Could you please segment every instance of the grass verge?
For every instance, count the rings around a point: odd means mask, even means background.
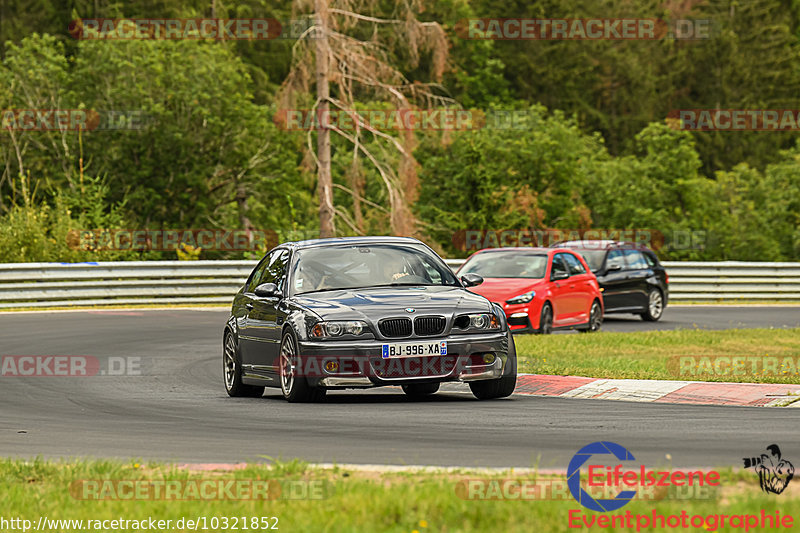
[[[767,383],[800,383],[800,329],[732,329],[719,331],[701,330],[686,330],[621,333],[599,332],[595,334],[539,335],[518,335],[515,339],[519,360],[519,372],[558,375],[571,375],[604,378],[683,380]],[[734,368],[734,362],[715,357],[744,357]],[[686,356],[693,356],[694,370],[688,367]],[[709,368],[703,358],[708,358]],[[774,369],[769,366],[776,362]]]
[[[501,487],[504,479],[522,483],[559,483],[563,489],[563,476],[550,477],[528,473],[520,475],[512,471],[487,474],[464,471],[402,472],[349,471],[341,468],[314,468],[297,461],[267,465],[252,465],[233,471],[196,472],[160,464],[140,464],[111,461],[52,462],[2,459],[0,463],[0,488],[3,493],[1,518],[23,518],[37,524],[41,515],[49,519],[72,520],[87,520],[140,519],[173,520],[172,530],[194,530],[194,527],[174,528],[179,519],[206,520],[207,530],[221,531],[223,526],[211,527],[211,518],[244,518],[277,517],[278,531],[395,532],[490,532],[568,531],[569,512],[577,509],[587,520],[605,515],[584,509],[564,490],[549,499],[526,498],[498,499],[470,499],[464,488],[469,480],[480,480],[482,490],[473,491],[472,495],[480,497],[492,495],[487,489],[496,480]],[[683,512],[705,516],[720,513],[729,514],[790,513],[800,508],[800,483],[792,484],[779,496],[761,493],[754,471],[721,471],[721,488],[689,496],[671,492],[632,501],[617,513],[679,515]],[[270,480],[283,486],[299,487],[315,482],[326,487],[317,498],[289,498],[285,490],[279,498],[266,500],[194,499],[175,501],[164,499],[76,499],[76,487],[85,487],[86,479],[95,483],[124,480],[158,483],[178,481],[183,488],[204,480],[229,481]],[[123,493],[117,482],[118,492],[92,489],[88,494],[110,496]],[[45,531],[75,531],[73,527],[50,528]],[[112,531],[136,531],[134,527],[115,527]],[[699,531],[715,531],[707,522]],[[240,521],[239,531],[255,530],[243,528]],[[735,530],[726,526],[719,531]]]

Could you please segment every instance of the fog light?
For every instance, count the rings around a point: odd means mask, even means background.
[[[495,360],[495,355],[491,353],[486,353],[488,354],[484,354],[483,359],[484,363],[489,364],[493,363]]]
[[[329,373],[333,373],[338,371],[339,367],[339,363],[335,361],[328,361],[325,365],[325,370]]]

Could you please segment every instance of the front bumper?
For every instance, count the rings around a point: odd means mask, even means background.
[[[314,366],[318,370],[304,374],[310,385],[331,388],[353,388],[433,382],[455,381],[466,382],[498,378],[502,376],[508,361],[508,337],[506,332],[482,334],[461,334],[442,337],[351,341],[328,340],[324,341],[298,341],[300,356],[306,367]],[[383,343],[404,342],[436,342],[447,341],[447,356],[396,357],[385,359],[381,356]]]
[[[506,315],[509,328],[512,334],[525,333],[537,333],[539,330],[539,321],[543,304],[542,300],[535,298],[532,301],[524,304],[510,304],[506,303],[500,304]]]

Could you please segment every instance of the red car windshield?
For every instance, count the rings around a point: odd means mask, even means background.
[[[469,260],[459,272],[459,274],[474,273],[486,278],[522,278],[539,279],[544,278],[547,266],[547,254],[487,252],[475,255]]]

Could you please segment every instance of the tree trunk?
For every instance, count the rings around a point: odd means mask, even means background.
[[[238,184],[236,191],[236,199],[238,211],[239,223],[241,228],[245,230],[252,230],[253,228],[252,223],[247,215],[248,209],[249,209],[247,201],[247,191],[244,184]]]
[[[353,207],[353,220],[359,232],[363,232],[364,228],[364,220],[361,199],[363,197],[365,181],[362,171],[357,159],[354,157],[348,173],[349,183],[352,193]]]
[[[330,53],[328,39],[329,16],[328,11],[328,0],[315,0],[316,22],[318,29],[316,45],[316,66],[318,109],[321,125],[317,134],[318,180],[319,209],[320,223],[320,238],[335,237],[334,209],[332,191],[330,131],[326,126],[329,113],[329,63]]]
[[[405,153],[401,155],[398,173],[400,184],[402,202],[400,203],[396,219],[396,224],[393,228],[395,235],[417,237],[417,222],[410,208],[418,199],[419,189],[419,182],[417,172],[417,163],[412,154],[416,147],[416,140],[414,130],[410,128],[402,132],[402,142]],[[397,110],[401,112],[409,109],[408,103],[403,101]]]

